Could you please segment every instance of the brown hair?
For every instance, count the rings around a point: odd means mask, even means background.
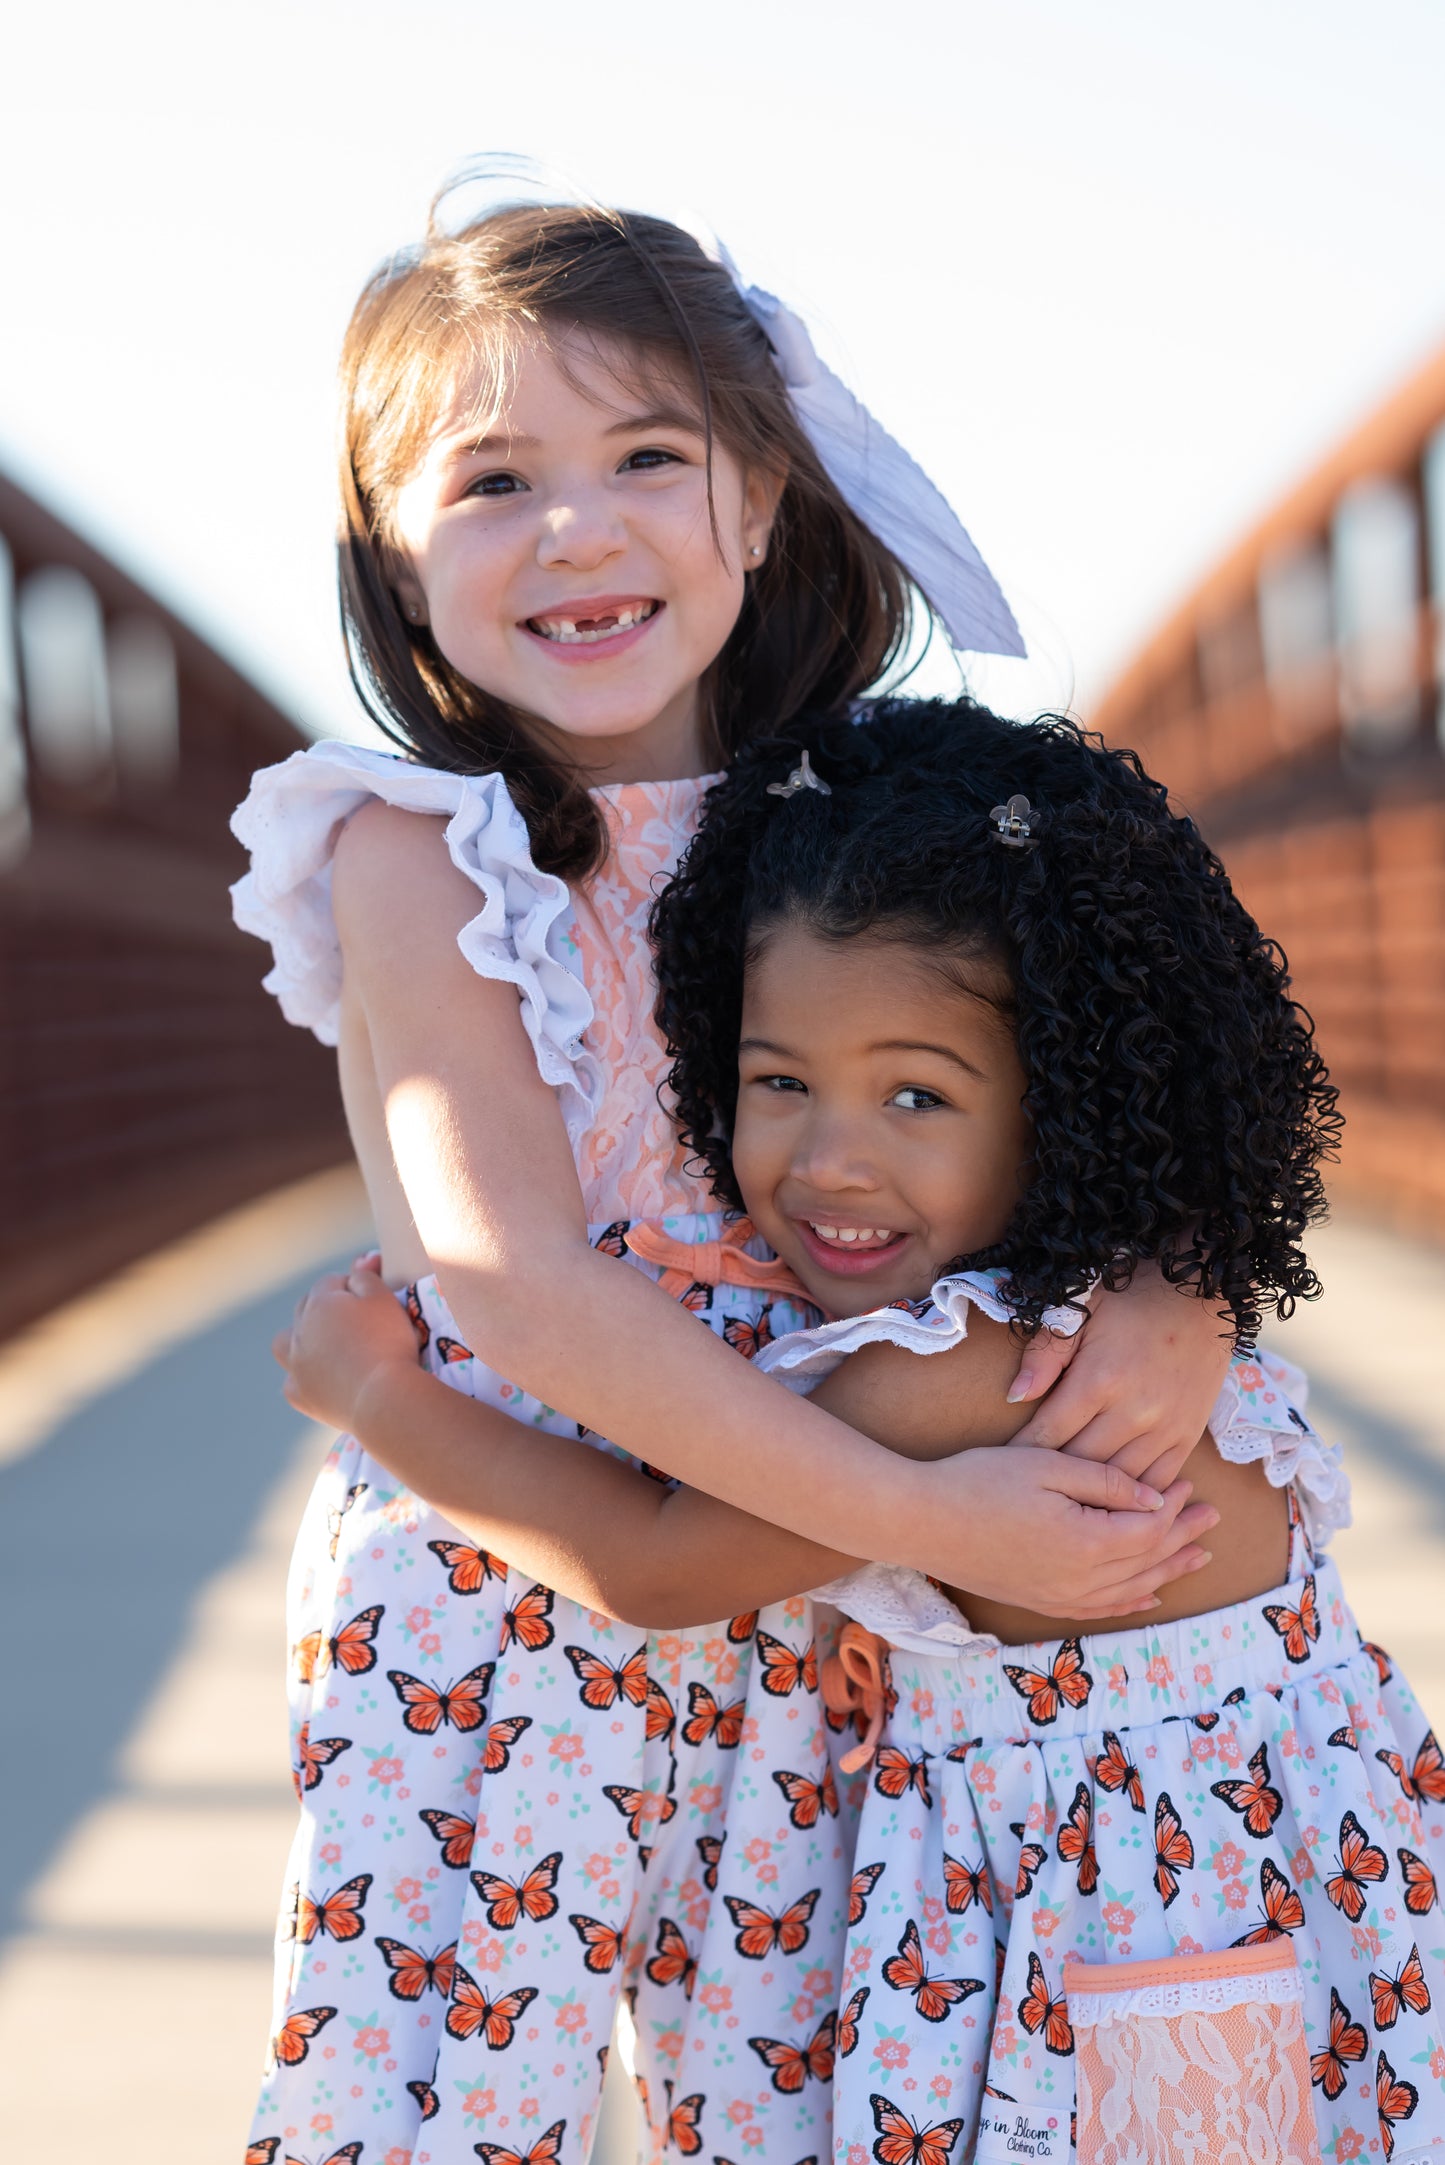
[[[580,206],[511,207],[490,213],[453,234],[440,228],[435,204],[424,243],[383,266],[368,283],[351,318],[342,353],[340,602],[351,675],[364,705],[384,732],[434,766],[461,772],[501,771],[527,823],[538,865],[561,876],[585,876],[603,860],[605,825],[578,774],[537,743],[518,711],[460,675],[441,654],[427,626],[408,623],[392,586],[399,567],[392,526],[397,494],[419,464],[427,434],[448,408],[463,369],[481,365],[491,386],[504,383],[519,327],[561,334],[574,329],[623,347],[642,372],[694,384],[709,452],[719,442],[749,471],[787,474],[764,562],[748,579],[739,618],[704,682],[708,758],[724,764],[745,741],[807,712],[835,713],[876,681],[904,647],[919,599],[899,561],[855,517],[827,476],[798,421],[765,337],[728,274],[683,230],[653,217]]]

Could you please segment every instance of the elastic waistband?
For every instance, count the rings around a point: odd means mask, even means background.
[[[1044,1742],[1177,1718],[1199,1719],[1258,1691],[1281,1692],[1360,1653],[1362,1641],[1332,1561],[1325,1559],[1309,1574],[1244,1603],[1171,1623],[1058,1641],[917,1655],[894,1649],[889,1666],[897,1701],[889,1725],[889,1742],[939,1757],[965,1740]]]

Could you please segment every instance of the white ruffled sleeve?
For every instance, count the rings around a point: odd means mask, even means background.
[[[582,1041],[594,1008],[581,976],[570,893],[564,881],[536,868],[526,828],[500,775],[451,775],[396,756],[337,742],[322,742],[256,774],[247,797],[231,819],[232,830],[251,854],[251,870],[231,889],[235,922],[273,947],[274,965],[264,981],[288,1018],[331,1046],[338,1041],[342,962],[331,903],[331,865],[341,829],[369,798],[446,820],[445,841],[451,860],[477,890],[481,907],[458,934],[458,947],[477,975],[516,985],[523,1019],[543,1079],[558,1090],[569,1134],[574,1138],[589,1124],[601,1096],[601,1073]]]
[[[1351,1524],[1350,1482],[1344,1470],[1342,1446],[1324,1442],[1305,1416],[1309,1382],[1303,1370],[1276,1354],[1256,1349],[1235,1354],[1208,1425],[1222,1457],[1232,1463],[1261,1462],[1272,1487],[1296,1486],[1307,1535],[1316,1550],[1324,1547],[1333,1533]]]

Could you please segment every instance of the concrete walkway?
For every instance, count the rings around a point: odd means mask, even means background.
[[[43,1326],[0,1358],[0,1633],[13,1656],[0,1672],[0,1731],[8,1744],[0,1864],[0,2157],[69,2165],[238,2165],[266,2027],[273,1917],[294,1808],[286,1771],[282,1599],[287,1554],[303,1499],[327,1440],[284,1406],[266,1350],[271,1333],[317,1269],[361,1244],[366,1220],[355,1182],[331,1176],[259,1205]],[[1336,1549],[1367,1633],[1391,1647],[1440,1726],[1445,1713],[1445,1258],[1348,1222],[1318,1238],[1328,1297],[1270,1338],[1312,1370],[1319,1421],[1345,1439],[1357,1487],[1357,1523]],[[627,2165],[629,2111],[616,2092],[597,2149],[608,2165]]]

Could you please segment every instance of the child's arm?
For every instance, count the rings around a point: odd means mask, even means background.
[[[846,1572],[855,1562],[691,1489],[672,1491],[589,1445],[534,1430],[453,1390],[418,1367],[413,1332],[394,1297],[370,1271],[322,1281],[299,1307],[293,1328],[276,1339],[276,1356],[288,1369],[287,1395],[301,1410],[357,1435],[369,1452],[483,1546],[586,1606],[658,1629],[762,1606]],[[888,1437],[906,1430],[911,1449],[955,1448],[961,1408],[971,1435],[982,1443],[1001,1441],[1026,1417],[1002,1396],[1015,1361],[1004,1330],[986,1324],[953,1352],[923,1358],[884,1346],[855,1355],[820,1387],[843,1418]],[[1000,1547],[1025,1561],[1008,1575],[1015,1586],[1032,1581],[1031,1600],[1048,1602],[1073,1585],[1069,1559],[1040,1563],[1038,1474],[1046,1484],[1060,1463],[1051,1454],[978,1452],[976,1508],[986,1514]],[[1096,1592],[1100,1616],[1150,1604],[1161,1566]],[[1194,1553],[1176,1518],[1183,1494],[1170,1499],[1176,1566],[1187,1567]],[[1043,1501],[1060,1505],[1058,1489],[1045,1489]]]
[[[395,1159],[416,1226],[469,1344],[495,1370],[630,1451],[741,1508],[764,1496],[775,1522],[846,1554],[866,1550],[875,1560],[912,1563],[954,1583],[983,1587],[1002,1565],[995,1534],[976,1507],[982,1476],[966,1456],[929,1466],[894,1460],[860,1433],[751,1370],[636,1271],[588,1248],[576,1171],[552,1090],[541,1080],[511,985],[478,978],[457,948],[457,935],[475,913],[475,891],[449,861],[433,821],[373,803],[342,833],[335,857],[333,895],[350,991],[364,1014]],[[1173,1529],[1116,1511],[1108,1517],[1069,1516],[1052,1527],[1094,1586],[1126,1561],[1139,1571],[1164,1561]],[[1134,1505],[1138,1489],[1114,1468],[1073,1460],[1053,1469],[1060,1495],[1097,1505]],[[1197,1361],[1198,1433],[1212,1405],[1223,1363],[1210,1342],[1207,1362]],[[1181,1299],[1176,1336],[1192,1328],[1193,1306]]]

